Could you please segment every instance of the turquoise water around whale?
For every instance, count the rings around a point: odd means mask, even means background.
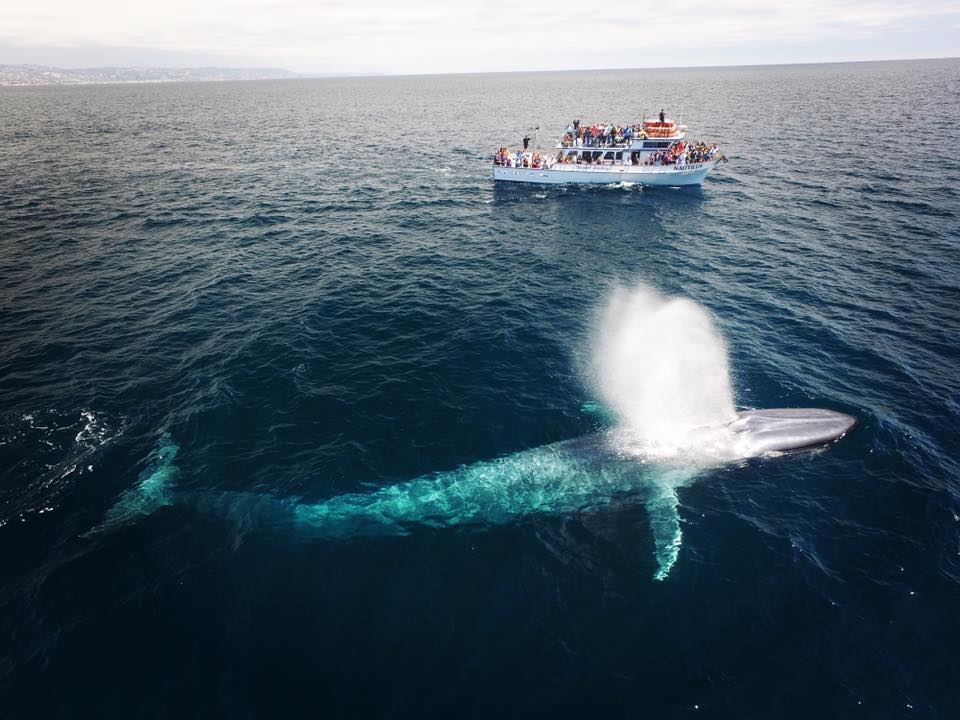
[[[247,83],[0,89],[0,706],[5,717],[370,716],[955,717],[960,710],[960,465],[960,159],[960,61],[949,60],[814,66],[284,81]],[[640,391],[596,376],[598,316],[618,287],[643,284],[706,307],[723,336],[736,408],[827,407],[858,416],[860,428],[828,450],[721,466],[678,477],[650,462],[596,464],[589,444]],[[572,118],[618,121],[661,108],[682,116],[694,137],[718,141],[729,158],[699,189],[493,187],[489,155],[536,125],[546,143]],[[659,582],[657,490],[675,486],[682,543]],[[681,368],[641,387],[694,412],[702,375]],[[391,499],[418,518],[389,532],[366,532],[364,498]],[[330,533],[327,516],[347,507],[355,520]]]

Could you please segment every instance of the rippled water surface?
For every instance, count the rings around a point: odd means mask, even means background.
[[[960,716],[960,467],[957,459],[960,428],[960,61],[813,66],[61,88],[0,88],[0,712],[5,717],[558,716],[954,718]],[[716,468],[677,489],[683,544],[667,578],[655,581],[654,529],[643,497],[621,486],[599,493],[593,466],[547,491],[528,484],[556,469],[536,448],[596,432],[607,422],[586,372],[597,312],[616,285],[642,282],[708,307],[727,340],[737,407],[824,406],[859,416],[858,431],[827,451]],[[494,187],[488,175],[491,151],[537,125],[545,143],[573,117],[619,122],[664,107],[688,124],[692,136],[718,141],[729,158],[699,189]],[[412,488],[424,520],[389,533],[317,532],[318,517],[341,500],[377,493],[397,507],[408,499],[398,488]],[[488,512],[449,518],[451,492],[467,508],[485,501]],[[408,480],[427,477],[455,488],[442,498]]]

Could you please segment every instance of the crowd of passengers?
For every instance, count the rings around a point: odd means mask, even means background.
[[[718,149],[716,144],[708,144],[701,142],[690,144],[679,142],[667,150],[654,153],[641,164],[648,165],[670,165],[705,162],[713,160],[717,155]]]
[[[580,120],[574,120],[565,130],[561,143],[565,147],[610,147],[628,145],[635,138],[646,138],[642,124],[627,126],[610,125],[602,123],[598,123],[588,126],[581,125]]]
[[[552,163],[548,163],[547,158],[539,152],[520,151],[512,152],[505,146],[500,148],[494,156],[493,164],[498,166],[530,168],[538,169],[556,164],[620,165],[639,165],[652,166],[685,164],[711,161],[717,156],[718,150],[717,145],[700,142],[692,144],[681,142],[666,150],[653,153],[634,152],[621,154],[621,160],[602,158],[609,153],[598,152],[568,153],[560,151]]]
[[[494,165],[509,167],[520,167],[538,169],[544,167],[545,159],[541,153],[537,152],[527,152],[519,150],[512,154],[506,146],[502,146],[494,156]]]
[[[689,146],[686,150],[686,162],[693,163],[704,162],[712,160],[717,156],[718,149],[716,144],[708,144],[701,142]]]

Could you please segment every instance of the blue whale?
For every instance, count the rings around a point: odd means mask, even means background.
[[[258,493],[177,492],[175,488],[177,446],[165,432],[135,485],[123,493],[91,535],[126,524],[175,502],[189,502],[203,511],[292,528],[308,537],[344,540],[360,535],[406,535],[421,527],[504,524],[532,514],[563,515],[610,503],[623,496],[639,498],[649,513],[656,563],[655,579],[664,580],[677,560],[682,538],[677,491],[711,468],[727,463],[822,447],[841,439],[856,426],[856,419],[843,413],[818,409],[779,409],[740,411],[731,422],[718,426],[693,429],[671,453],[624,441],[624,434],[614,431],[598,433],[543,446],[441,472],[437,472],[369,492],[342,494],[314,504]]]

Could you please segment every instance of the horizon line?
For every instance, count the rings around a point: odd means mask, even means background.
[[[949,55],[947,56],[935,56],[844,60],[794,61],[771,63],[730,63],[711,65],[624,66],[608,67],[504,70],[397,73],[375,73],[327,75],[289,71],[304,78],[317,77],[408,77],[462,75],[478,75],[528,73],[603,72],[608,71],[698,69],[799,66],[806,65],[859,64],[889,62],[905,62],[929,60],[960,60],[960,55]]]
[[[779,67],[850,64],[885,63],[946,60],[960,60],[960,55],[914,57],[804,61],[792,61],[772,63],[728,63],[701,65],[631,66],[542,69],[485,70],[422,72],[407,72],[327,73],[319,71],[298,72],[280,66],[262,65],[214,65],[208,64],[187,66],[131,64],[127,65],[102,65],[78,67],[69,67],[36,63],[7,63],[0,61],[0,67],[37,67],[79,72],[114,69],[153,70],[220,70],[243,71],[278,71],[288,73],[295,77],[281,78],[227,79],[217,82],[250,82],[319,79],[356,79],[455,76],[595,72],[609,72],[639,70],[647,71]],[[141,84],[167,84],[168,81],[156,80],[132,81]],[[85,83],[91,85],[124,83]]]

